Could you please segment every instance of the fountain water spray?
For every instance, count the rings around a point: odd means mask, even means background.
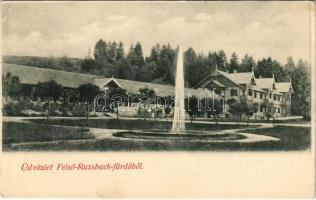
[[[180,134],[185,132],[185,114],[184,93],[184,74],[183,59],[183,55],[181,47],[178,47],[177,58],[176,64],[175,93],[175,98],[174,115],[172,128],[171,133],[176,134]]]

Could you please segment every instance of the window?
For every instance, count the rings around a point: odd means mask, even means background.
[[[248,91],[248,95],[251,96],[252,96],[252,90],[249,89]]]
[[[269,96],[270,99],[272,99],[272,93],[270,93]]]
[[[213,88],[212,91],[216,91],[214,92],[219,95],[221,94],[221,90],[218,88]]]
[[[260,99],[264,98],[263,97],[263,93],[261,91],[260,93]]]
[[[276,101],[277,97],[276,99],[277,95],[272,95],[274,96],[274,101]]]
[[[280,107],[278,107],[278,113],[280,113]]]
[[[263,106],[260,106],[260,112],[263,112]]]
[[[251,83],[254,84],[255,84],[255,81],[253,77],[251,79]]]
[[[237,89],[231,89],[231,96],[237,96],[238,94],[238,93]]]
[[[280,96],[278,96],[278,101],[280,101]]]
[[[257,93],[258,92],[254,91],[254,98],[257,98]]]

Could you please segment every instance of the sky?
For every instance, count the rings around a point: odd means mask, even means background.
[[[149,54],[151,49],[156,43],[165,44],[170,43],[173,48],[179,45],[185,49],[192,46],[197,52],[206,53],[223,49],[229,58],[233,50],[238,54],[240,60],[246,53],[257,59],[270,56],[278,60],[282,63],[286,63],[286,58],[290,56],[296,60],[301,59],[310,61],[311,15],[311,2],[270,2],[250,1],[232,2],[211,2],[82,2],[20,3],[4,3],[2,15],[3,19],[3,54],[8,55],[56,56],[64,56],[84,58],[88,53],[90,47],[92,52],[95,44],[101,38],[107,41],[123,41],[126,53],[131,43],[141,42],[145,56]]]

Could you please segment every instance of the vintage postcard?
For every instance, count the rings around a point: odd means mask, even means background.
[[[1,3],[2,35],[1,63],[2,81],[1,187],[0,192],[3,197],[96,197],[119,198],[195,198],[208,197],[253,198],[314,197],[315,183],[315,3],[310,1],[262,1],[130,2],[126,1],[90,2],[5,2]]]

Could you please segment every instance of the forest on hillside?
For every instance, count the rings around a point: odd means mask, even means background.
[[[123,43],[114,41],[110,42],[100,39],[95,45],[93,55],[88,54],[85,59],[76,58],[72,58],[65,56],[57,58],[53,57],[17,56],[3,56],[3,62],[8,63],[37,67],[92,74],[108,77],[113,77],[125,79],[164,84],[174,84],[174,64],[176,52],[176,48],[172,47],[168,44],[157,44],[153,46],[149,55],[145,57],[143,51],[141,43],[131,44],[126,53]],[[299,114],[310,112],[311,84],[310,68],[307,62],[299,59],[296,63],[290,56],[287,60],[286,64],[283,65],[278,61],[270,57],[260,59],[256,61],[251,55],[247,54],[240,57],[234,52],[228,57],[223,50],[211,51],[206,54],[196,51],[192,48],[187,48],[184,53],[185,83],[187,87],[193,87],[208,74],[212,72],[216,66],[221,70],[229,72],[248,72],[254,70],[256,77],[272,77],[273,72],[277,82],[292,80],[293,87],[295,92],[292,99],[292,114]]]

